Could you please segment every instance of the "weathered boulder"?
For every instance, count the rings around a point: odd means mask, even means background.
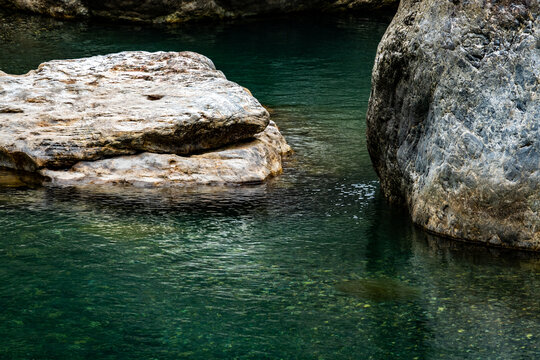
[[[91,161],[116,156],[146,152],[180,154],[189,154],[225,146],[252,137],[265,129],[269,122],[269,114],[247,90],[225,78],[206,57],[190,52],[124,52],[81,59],[51,61],[40,65],[38,69],[22,76],[0,75],[0,166],[33,172],[41,168],[67,168],[80,161]]]
[[[373,72],[372,90],[367,117],[367,137],[369,151],[384,193],[391,202],[406,205],[414,222],[433,232],[451,237],[506,247],[540,250],[540,101],[539,94],[540,70],[539,2],[535,0],[490,1],[402,0],[397,14],[380,43]]]
[[[226,148],[198,155],[182,156],[167,154],[144,153],[136,155],[118,157],[90,162],[82,162],[78,163],[68,170],[41,170],[40,174],[49,179],[52,184],[73,186],[86,185],[107,185],[112,184],[131,185],[139,187],[163,187],[180,186],[196,184],[201,185],[260,183],[269,177],[281,173],[282,169],[281,161],[282,156],[292,151],[272,120],[269,126],[261,133],[255,136],[255,140],[230,146]]]
[[[290,148],[274,123],[270,122],[268,113],[247,89],[227,80],[208,58],[192,52],[124,52],[120,53],[81,59],[52,61],[40,65],[38,69],[20,77],[0,73],[0,167],[30,172],[54,185],[124,184],[138,186],[180,186],[188,184],[222,184],[259,182],[282,171],[282,156],[289,152]],[[0,183],[16,183],[20,176],[7,174]]]
[[[287,13],[303,11],[338,11],[342,10],[355,11],[394,11],[400,0],[254,0],[145,0],[141,1],[123,0],[102,1],[90,0],[0,0],[0,7],[14,8],[62,18],[98,17],[112,19],[149,22],[165,22],[170,23],[187,21],[196,19],[231,18],[251,16],[275,13]]]

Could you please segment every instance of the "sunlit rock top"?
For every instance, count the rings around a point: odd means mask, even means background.
[[[0,74],[0,166],[19,170],[34,171],[41,168],[59,169],[69,167],[80,161],[89,161],[144,152],[184,155],[225,146],[252,137],[265,129],[269,122],[269,114],[247,90],[235,83],[227,80],[221,71],[216,70],[211,60],[199,54],[188,52],[163,52],[151,53],[138,51],[113,54],[73,60],[55,60],[40,65],[38,69],[21,76]]]

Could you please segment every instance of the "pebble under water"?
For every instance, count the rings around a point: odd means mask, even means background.
[[[370,91],[370,76],[376,49],[388,21],[357,18],[300,18],[162,27],[65,22],[43,18],[0,13],[0,70],[20,75],[51,59],[80,57],[126,50],[194,50],[210,57],[228,78],[248,88],[269,110],[295,152],[286,162],[284,174],[262,185],[154,190],[119,188],[41,188],[30,178],[0,171],[0,358],[7,359],[423,359],[540,359],[540,256],[464,244],[437,238],[413,227],[406,213],[388,207],[382,196],[365,147],[365,114]]]

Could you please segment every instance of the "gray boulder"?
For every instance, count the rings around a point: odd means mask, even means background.
[[[60,18],[73,18],[98,17],[111,19],[148,22],[161,22],[172,23],[200,19],[214,19],[233,18],[269,14],[308,11],[326,12],[331,11],[394,11],[400,0],[253,0],[144,0],[140,1],[124,0],[101,1],[93,0],[0,0],[0,7],[14,8],[52,16]]]
[[[217,70],[208,58],[192,52],[124,52],[81,59],[51,61],[40,65],[38,69],[22,76],[0,75],[0,166],[31,172],[41,168],[66,168],[80,161],[92,161],[114,156],[147,152],[179,154],[183,155],[217,148],[250,138],[265,129],[269,122],[269,114],[246,89],[226,79],[222,72]]]
[[[373,72],[372,90],[367,117],[367,137],[369,151],[375,168],[380,178],[382,190],[390,202],[407,206],[414,222],[432,232],[454,238],[507,247],[540,250],[540,99],[539,94],[540,70],[539,2],[535,0],[517,0],[500,2],[429,0],[420,1],[402,0],[397,14],[380,43]]]

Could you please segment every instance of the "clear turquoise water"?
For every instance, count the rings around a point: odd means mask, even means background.
[[[273,117],[296,152],[286,163],[285,173],[264,185],[228,188],[210,187],[170,191],[0,188],[0,358],[4,359],[394,359],[540,359],[540,258],[534,255],[465,245],[432,237],[412,226],[406,214],[388,207],[382,198],[365,147],[365,113],[370,90],[370,74],[376,47],[388,23],[355,18],[297,19],[159,28],[124,25],[62,23],[48,19],[0,15],[0,70],[22,74],[49,59],[78,57],[124,50],[192,50],[208,55],[229,78],[249,88],[258,99],[273,110]]]

